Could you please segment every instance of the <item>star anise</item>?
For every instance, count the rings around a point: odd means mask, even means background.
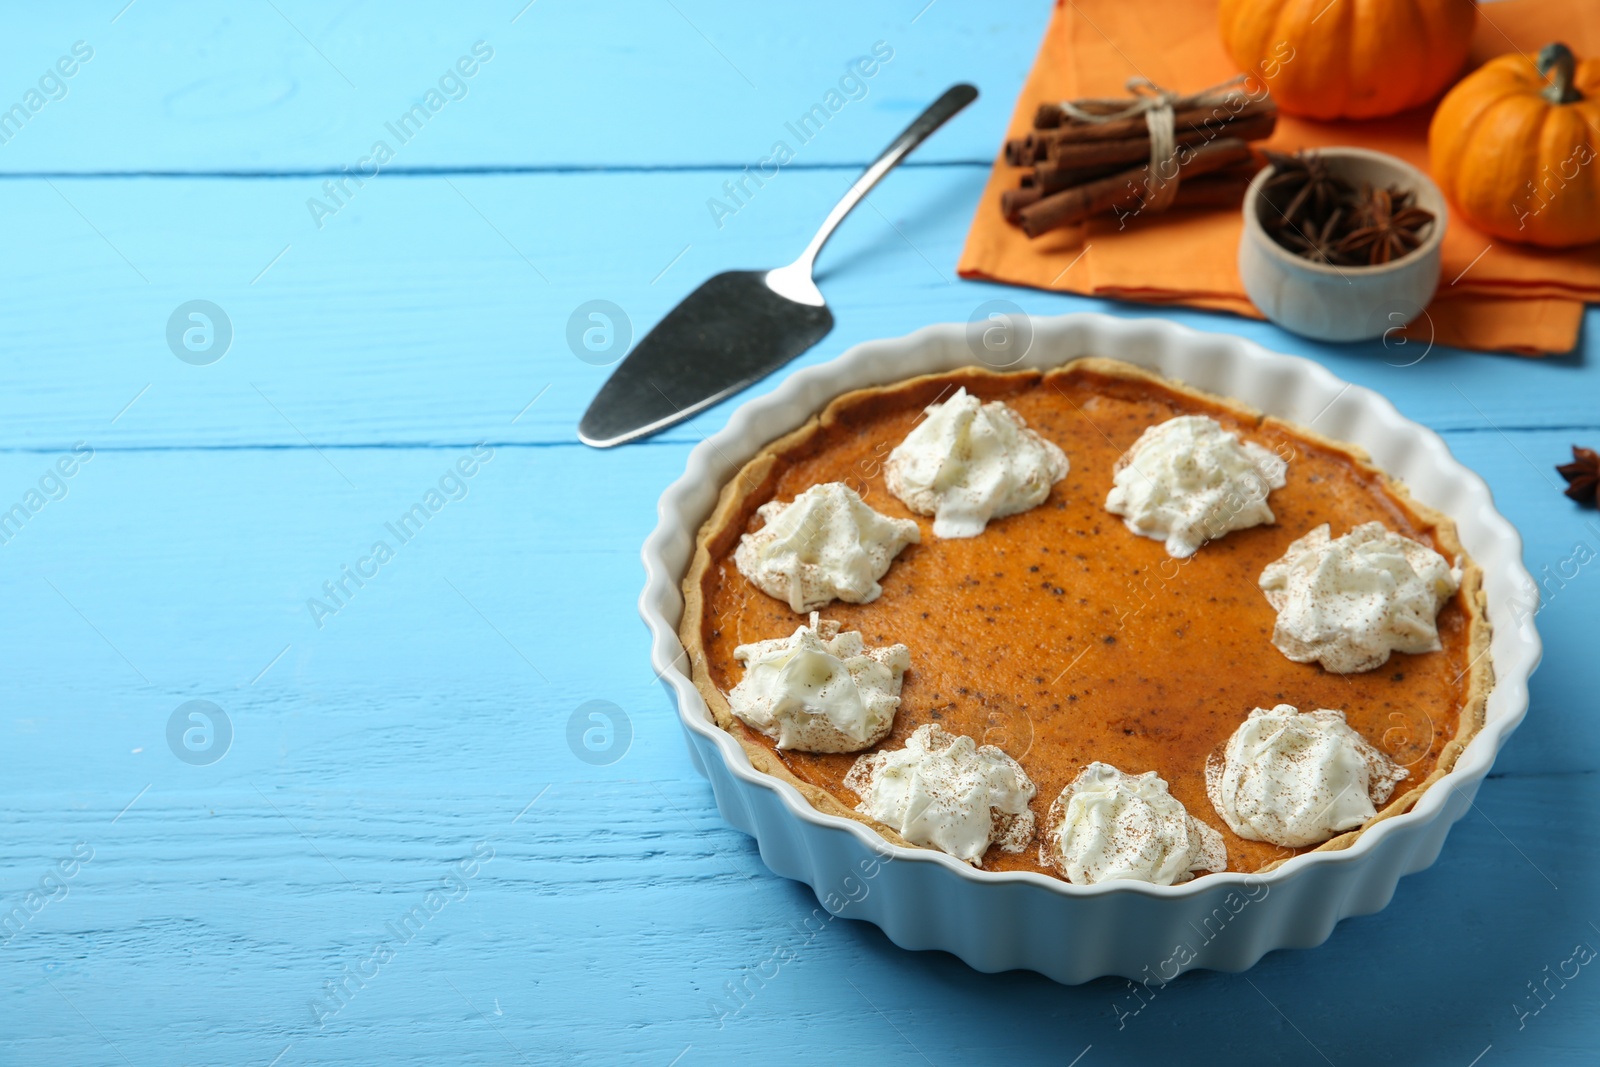
[[[1341,240],[1340,236],[1344,213],[1343,208],[1336,208],[1320,226],[1308,221],[1303,229],[1298,226],[1286,226],[1276,234],[1278,242],[1301,257],[1311,261],[1335,266],[1348,264],[1350,260],[1340,249]]]
[[[1422,232],[1435,220],[1432,213],[1411,204],[1412,194],[1394,189],[1368,187],[1364,187],[1362,195],[1351,216],[1353,228],[1338,242],[1337,251],[1351,262],[1375,265],[1386,263],[1405,255],[1419,247],[1423,241]]]
[[[1275,217],[1268,218],[1265,211],[1262,215],[1263,223],[1270,229],[1285,229],[1291,226],[1321,225],[1352,191],[1348,183],[1332,174],[1327,163],[1318,153],[1302,151],[1291,155],[1265,150],[1264,154],[1273,166],[1273,173],[1264,184],[1264,192],[1270,205],[1276,208]]]
[[[1600,504],[1600,462],[1600,455],[1595,450],[1573,445],[1574,462],[1558,465],[1556,469],[1568,483],[1565,493],[1568,497],[1581,503]]]

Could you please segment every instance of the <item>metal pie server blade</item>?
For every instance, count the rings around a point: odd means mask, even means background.
[[[579,425],[579,438],[594,447],[608,447],[644,437],[688,417],[756,381],[810,348],[833,329],[833,315],[820,299],[813,305],[791,300],[768,287],[765,272],[743,271],[714,275],[669,312],[632,351],[599,391]]]
[[[710,278],[668,313],[633,349],[599,391],[579,424],[579,440],[594,447],[610,447],[645,437],[688,417],[764,377],[813,346],[831,331],[833,318],[811,276],[816,257],[841,220],[906,155],[979,95],[973,86],[958,83],[913,121],[852,185],[796,262],[776,270],[726,272]]]

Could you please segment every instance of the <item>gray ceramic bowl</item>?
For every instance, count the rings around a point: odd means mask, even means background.
[[[1418,205],[1436,216],[1419,248],[1404,257],[1379,266],[1335,266],[1311,262],[1280,246],[1265,230],[1260,212],[1276,210],[1265,204],[1263,189],[1275,170],[1270,167],[1259,172],[1246,191],[1243,207],[1244,224],[1239,249],[1239,269],[1247,294],[1269,320],[1297,334],[1324,341],[1356,341],[1380,337],[1419,316],[1435,294],[1440,274],[1440,250],[1447,223],[1447,205],[1437,186],[1421,171],[1396,157],[1362,148],[1336,147],[1318,150],[1335,174],[1359,188],[1364,184],[1413,190]]]

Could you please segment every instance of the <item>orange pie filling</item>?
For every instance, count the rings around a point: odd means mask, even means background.
[[[1208,798],[1207,771],[1254,709],[1335,709],[1387,767],[1407,772],[1367,825],[1408,809],[1479,727],[1491,677],[1479,571],[1463,553],[1450,520],[1416,501],[1352,447],[1111,360],[1081,360],[1049,373],[964,370],[844,395],[800,429],[773,443],[725,486],[684,583],[686,607],[681,633],[696,681],[719,725],[740,741],[757,768],[792,782],[818,809],[867,822],[898,844],[896,832],[857,813],[863,776],[849,777],[860,752],[786,749],[732,715],[727,696],[745,676],[735,648],[792,636],[809,617],[754,585],[734,562],[741,537],[766,525],[756,509],[826,483],[844,483],[882,517],[918,523],[921,540],[903,544],[868,602],[831,601],[820,609],[821,620],[860,634],[867,648],[903,645],[909,652],[892,726],[868,753],[902,749],[920,725],[1000,748],[1038,789],[1030,806],[1042,834],[1053,802],[1096,762],[1133,776],[1154,771],[1192,818],[1222,836],[1229,871],[1262,871],[1304,850],[1346,847],[1365,826],[1298,848],[1238,836]],[[1315,662],[1294,662],[1272,643],[1278,615],[1257,582],[1304,535],[1326,522],[1335,538],[1369,521],[1426,546],[1454,565],[1458,583],[1437,612],[1438,651],[1393,654],[1376,669],[1334,674]],[[1065,455],[1071,467],[1036,507],[990,519],[976,536],[936,537],[934,516],[910,510],[886,485],[885,461],[934,405],[962,389],[984,401],[1001,401]],[[1163,541],[1131,532],[1105,505],[1120,461],[1148,428],[1185,415],[1202,415],[1282,460],[1283,482],[1268,498],[1275,521],[1229,532],[1180,558]],[[1017,850],[995,844],[980,858],[983,869],[1061,874],[1036,844]]]

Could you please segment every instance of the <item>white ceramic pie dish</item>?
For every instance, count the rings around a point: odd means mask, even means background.
[[[1450,826],[1465,813],[1502,745],[1527,712],[1527,683],[1542,651],[1532,620],[1539,590],[1521,562],[1521,537],[1495,508],[1484,480],[1455,460],[1438,434],[1406,419],[1381,395],[1340,380],[1310,360],[1271,352],[1237,338],[1197,332],[1159,320],[1077,314],[1031,320],[1032,346],[1006,369],[1049,368],[1082,356],[1116,357],[1366,448],[1376,464],[1405,482],[1417,498],[1454,518],[1464,547],[1482,567],[1491,623],[1495,685],[1488,697],[1484,725],[1451,769],[1410,810],[1369,828],[1347,850],[1301,854],[1266,874],[1221,873],[1166,887],[1128,881],[1079,886],[1036,873],[980,871],[936,850],[893,846],[863,823],[820,813],[792,786],[755,770],[736,740],[716,725],[689,675],[677,628],[683,607],[680,583],[692,556],[697,530],[711,513],[722,485],[768,442],[795,428],[842,392],[981,363],[963,325],[930,326],[905,337],[860,344],[831,362],[796,372],[771,393],[742,404],[722,430],[692,450],[685,473],[662,494],[656,527],[642,548],[647,580],[639,606],[651,634],[652,665],[675,699],[693,763],[710,781],[723,818],[757,840],[763,860],[777,874],[809,884],[830,913],[872,922],[904,949],[946,949],[982,972],[1025,968],[1069,984],[1109,975],[1162,983],[1191,968],[1243,971],[1272,949],[1320,945],[1341,918],[1379,911],[1390,901],[1400,877],[1434,863]]]

